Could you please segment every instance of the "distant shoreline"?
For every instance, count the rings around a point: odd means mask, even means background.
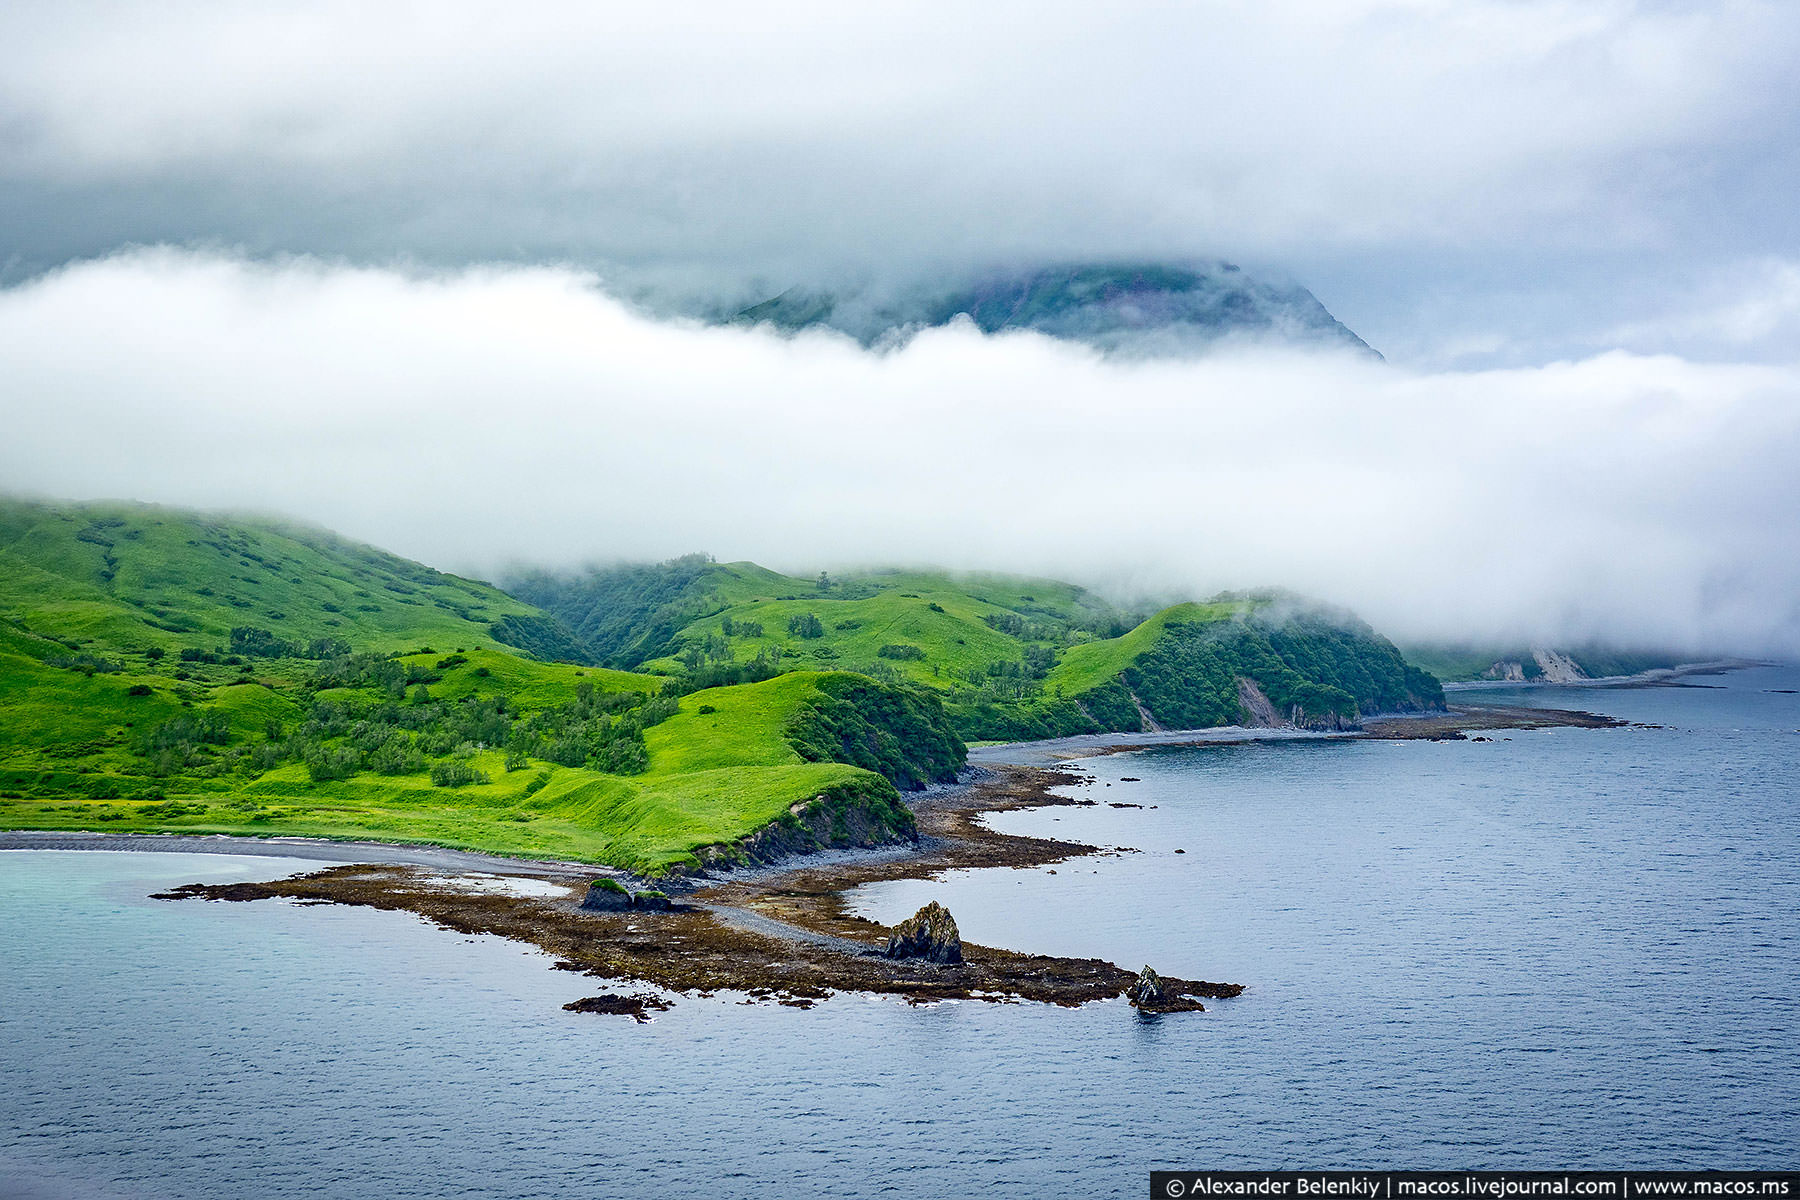
[[[1774,664],[1764,660],[1733,658],[1682,664],[1665,668],[1656,668],[1630,675],[1606,676],[1558,682],[1541,678],[1512,680],[1488,679],[1445,682],[1442,686],[1446,691],[1496,687],[1512,688],[1542,686],[1581,688],[1630,688],[1662,685],[1692,675],[1710,675]]]

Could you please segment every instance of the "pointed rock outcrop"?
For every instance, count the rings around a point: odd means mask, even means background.
[[[886,952],[887,957],[897,959],[922,959],[939,964],[958,964],[962,962],[960,935],[955,920],[947,909],[934,900],[896,927],[890,935]]]
[[[1167,1002],[1168,998],[1163,981],[1151,967],[1146,965],[1126,993],[1130,1003],[1141,1010],[1154,1011]]]

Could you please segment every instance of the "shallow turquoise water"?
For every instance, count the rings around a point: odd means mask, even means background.
[[[842,996],[810,1012],[684,999],[652,1025],[561,1012],[560,1004],[600,989],[509,943],[444,933],[404,914],[280,904],[168,904],[144,898],[169,883],[272,875],[310,866],[283,860],[114,853],[0,853],[0,1179],[38,1195],[297,1196],[965,1195],[985,1188],[1060,1196],[1138,1193],[1153,1165],[1789,1166],[1800,1139],[1800,855],[1800,696],[1800,671],[1767,669],[1702,680],[1724,688],[1496,692],[1519,701],[1601,709],[1666,729],[1520,732],[1490,743],[1271,744],[1136,753],[1088,762],[1096,806],[1000,815],[1000,826],[1137,850],[1030,871],[990,871],[868,889],[858,903],[884,921],[941,898],[971,939],[1250,984],[1207,1014],[1142,1020],[1118,1002],[1081,1010],[955,1003],[927,1008]]]

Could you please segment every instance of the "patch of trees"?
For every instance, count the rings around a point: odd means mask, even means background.
[[[966,747],[953,729],[937,696],[920,689],[894,686],[855,676],[840,676],[820,681],[818,697],[797,715],[786,730],[789,743],[807,761],[847,763],[880,773],[902,789],[915,790],[932,781],[950,782],[966,762]]]
[[[149,760],[151,775],[164,777],[201,764],[206,758],[210,747],[224,746],[231,738],[229,718],[217,710],[197,709],[177,716],[154,727],[140,732],[132,745],[133,752]]]
[[[750,639],[759,639],[765,637],[764,628],[761,623],[752,621],[736,621],[727,615],[722,622],[722,632],[727,638],[734,637],[740,637]]]
[[[784,655],[778,646],[769,646],[764,648],[756,657],[745,662],[726,661],[700,664],[664,685],[664,695],[681,696],[709,688],[764,681],[782,673],[781,661]]]
[[[564,662],[589,665],[599,660],[562,621],[553,616],[522,615],[508,615],[488,624],[488,631],[495,640],[522,650],[541,661]]]
[[[291,658],[326,659],[348,655],[351,649],[348,642],[340,638],[330,637],[316,638],[304,642],[287,640],[264,628],[252,626],[236,626],[230,630],[228,653],[246,658]]]
[[[666,654],[681,630],[708,612],[704,585],[715,568],[710,555],[692,554],[658,564],[635,564],[591,569],[578,575],[532,572],[508,581],[506,591],[560,620],[589,661],[629,669]],[[725,607],[714,603],[709,611]]]
[[[383,691],[396,700],[404,697],[409,687],[440,682],[442,675],[419,664],[402,662],[388,655],[368,652],[336,657],[323,662],[310,679],[312,687],[318,690],[333,688],[369,688]]]
[[[676,713],[675,694],[652,697],[642,692],[603,692],[583,680],[569,702],[521,716],[506,694],[472,695],[453,702],[433,698],[428,684],[441,678],[433,672],[381,655],[364,653],[339,657],[322,664],[311,681],[315,693],[303,721],[293,728],[269,727],[263,740],[233,746],[229,722],[218,710],[201,709],[183,714],[144,733],[134,747],[154,776],[188,772],[210,777],[230,773],[254,776],[283,763],[300,763],[315,782],[342,780],[364,771],[390,776],[432,772],[434,784],[453,788],[481,781],[452,768],[482,750],[506,749],[508,770],[521,769],[533,759],[620,774],[642,773],[649,766],[643,731]],[[324,689],[342,689],[349,694],[319,695]]]
[[[597,693],[589,683],[579,684],[574,702],[542,711],[521,722],[511,741],[511,746],[532,757],[566,766],[582,766],[617,774],[637,774],[649,768],[642,731],[676,714],[677,698],[668,694],[646,699],[642,693]]]
[[[124,668],[121,662],[88,652],[83,652],[75,655],[54,657],[44,660],[48,665],[78,672],[90,677],[96,674],[109,674],[121,672]]]
[[[906,644],[885,644],[879,648],[878,653],[879,658],[901,661],[922,661],[927,657],[924,650],[916,645]]]
[[[430,771],[431,784],[435,787],[455,788],[475,784],[485,784],[489,782],[488,776],[465,762],[449,761],[432,764]]]
[[[705,663],[728,662],[734,660],[734,651],[725,637],[709,633],[698,641],[690,642],[682,652],[680,660],[689,673],[696,671]]]
[[[810,613],[791,615],[787,624],[788,631],[791,635],[806,639],[819,639],[825,637],[826,630],[818,615]]]
[[[1023,616],[1012,612],[986,613],[982,619],[990,628],[1010,636],[1022,638],[1025,634],[1026,623]]]

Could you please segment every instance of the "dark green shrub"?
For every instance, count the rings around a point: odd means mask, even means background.
[[[816,639],[825,637],[825,627],[816,614],[796,614],[788,619],[788,632],[803,639]]]
[[[455,788],[475,784],[485,784],[489,782],[489,776],[466,763],[453,761],[433,763],[430,772],[431,783],[435,787]]]

